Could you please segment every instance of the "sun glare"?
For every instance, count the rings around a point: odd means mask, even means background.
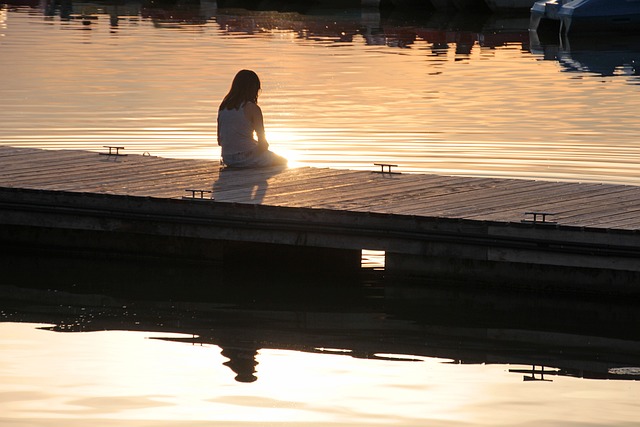
[[[301,166],[300,157],[295,147],[300,145],[300,139],[296,133],[289,129],[284,129],[276,128],[274,129],[270,129],[266,131],[267,140],[269,141],[271,150],[284,157],[288,160],[289,167],[297,167]]]

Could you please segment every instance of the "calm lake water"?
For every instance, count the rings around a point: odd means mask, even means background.
[[[522,293],[505,296],[470,284],[416,289],[398,284],[385,289],[377,275],[334,290],[305,278],[245,287],[201,266],[62,259],[21,254],[7,256],[4,247],[0,283],[0,426],[262,426],[379,425],[418,426],[640,426],[640,315],[635,301],[596,301],[559,297],[549,300]],[[261,103],[272,148],[298,165],[369,169],[374,162],[393,162],[408,172],[639,184],[640,38],[634,36],[561,39],[528,34],[528,16],[451,16],[369,10],[278,12],[222,8],[214,2],[168,7],[133,2],[33,4],[22,1],[0,7],[0,144],[43,148],[101,150],[104,145],[125,146],[127,152],[189,158],[219,158],[215,137],[216,109],[238,68],[255,69],[263,80]],[[184,289],[188,296],[148,294],[143,298],[119,295],[122,289],[154,289]],[[214,292],[190,302],[203,289]],[[224,288],[234,295],[214,294]]]
[[[290,158],[293,164],[369,170],[374,162],[398,163],[402,171],[640,184],[638,165],[640,161],[640,75],[640,36],[574,38],[562,41],[555,35],[538,41],[527,32],[528,16],[447,16],[423,13],[404,14],[355,9],[344,11],[309,10],[306,14],[219,8],[215,1],[192,6],[160,7],[156,3],[63,3],[25,7],[6,5],[0,9],[0,109],[0,143],[7,145],[101,150],[103,145],[124,145],[128,152],[178,157],[220,158],[215,141],[215,111],[237,69],[251,68],[263,78],[262,104],[272,148]]]

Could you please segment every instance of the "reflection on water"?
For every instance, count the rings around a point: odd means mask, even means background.
[[[370,8],[322,9],[309,3],[251,2],[256,10],[241,9],[242,2],[176,2],[76,3],[60,2],[31,3],[32,9],[8,4],[0,9],[0,50],[3,60],[0,77],[7,84],[0,87],[0,143],[7,145],[100,150],[103,145],[125,146],[129,152],[148,152],[154,155],[219,159],[219,150],[215,142],[215,110],[237,68],[255,69],[265,83],[261,98],[270,141],[277,152],[286,154],[296,164],[369,170],[374,162],[399,163],[401,171],[627,183],[640,184],[637,172],[640,150],[636,137],[640,129],[635,113],[639,108],[636,43],[633,38],[542,40],[528,33],[528,16],[411,12]]]
[[[154,426],[200,421],[277,423],[363,425],[379,422],[398,425],[556,425],[596,423],[602,427],[635,423],[638,411],[640,336],[637,301],[528,293],[488,287],[475,283],[423,283],[419,286],[384,280],[378,271],[365,271],[359,280],[334,285],[313,278],[277,281],[256,277],[241,282],[210,265],[151,259],[107,259],[26,252],[4,256],[1,292],[0,355],[0,419],[3,424],[62,425],[96,418],[99,426],[113,420],[133,426],[141,419]],[[543,406],[544,411],[521,410]]]
[[[532,50],[549,60],[555,60],[563,67],[563,71],[581,74],[593,74],[601,76],[640,76],[640,35],[627,34],[623,37],[615,38],[608,38],[601,35],[585,34],[569,38],[565,36],[544,34],[540,37],[537,33],[532,32]],[[633,84],[640,84],[640,80],[636,79],[629,82]]]

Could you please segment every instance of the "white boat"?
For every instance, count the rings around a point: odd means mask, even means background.
[[[629,31],[640,32],[640,0],[574,0],[562,5],[558,13],[562,21],[563,26],[566,32],[577,31]]]
[[[640,32],[640,0],[541,0],[534,3],[531,9],[529,30],[538,30],[543,26],[554,23],[562,27],[563,32],[612,31],[625,31]]]
[[[558,14],[563,4],[570,2],[571,0],[541,0],[534,3],[530,10],[531,10],[529,27],[530,30],[545,30],[547,27],[555,29],[557,31],[560,27],[561,19]]]

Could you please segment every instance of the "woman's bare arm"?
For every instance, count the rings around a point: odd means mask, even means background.
[[[265,132],[264,125],[263,115],[260,107],[256,104],[251,102],[247,102],[244,107],[244,111],[246,116],[252,124],[258,140],[259,146],[264,146],[262,147],[268,148],[269,145],[267,141]]]

